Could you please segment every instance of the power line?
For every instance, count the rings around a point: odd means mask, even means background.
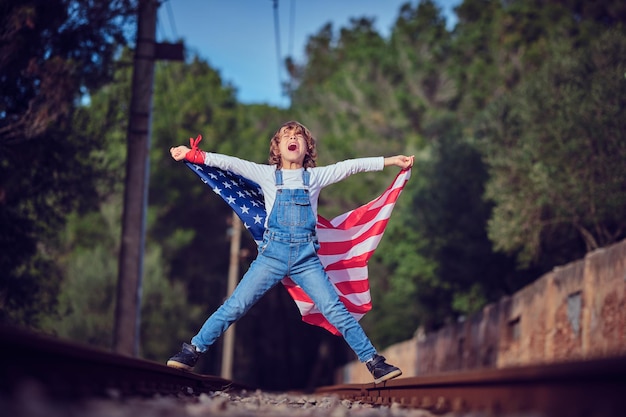
[[[168,0],[163,1],[166,5],[170,30],[172,37],[171,39],[174,41],[178,41],[179,40],[175,24],[175,21],[172,9],[171,2]],[[160,35],[162,39],[169,39],[164,28],[162,25],[162,19],[157,17],[157,30]]]
[[[274,21],[275,35],[275,39],[277,58],[278,68],[277,73],[278,71],[278,78],[280,91],[282,92],[283,88],[282,71],[282,57],[280,39],[279,14],[279,7],[278,0],[273,0]]]
[[[289,35],[288,52],[288,56],[293,57],[293,45],[294,39],[295,17],[295,0],[291,0],[290,5],[290,28]]]
[[[175,24],[175,20],[173,14],[171,3],[171,1],[166,1],[166,5],[169,19],[172,30],[174,37],[175,40],[179,40]]]

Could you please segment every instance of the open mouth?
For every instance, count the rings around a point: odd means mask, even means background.
[[[288,150],[291,151],[295,151],[297,149],[297,145],[294,143],[288,145]]]

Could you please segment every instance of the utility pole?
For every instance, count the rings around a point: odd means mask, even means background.
[[[230,259],[227,290],[227,297],[232,294],[237,284],[239,276],[239,269],[242,223],[237,214],[233,210],[232,217],[232,224],[230,230],[230,237],[231,241],[230,250]],[[232,370],[234,351],[234,346],[235,324],[232,324],[226,331],[224,335],[222,357],[221,377],[228,380],[232,380]]]
[[[154,78],[154,60],[159,59],[168,59],[183,60],[183,44],[168,45],[156,43],[156,27],[158,0],[138,0],[138,25],[132,83],[132,89],[128,129],[126,172],[121,244],[118,271],[117,298],[113,347],[115,352],[137,357],[139,345],[139,333],[143,264],[143,256],[145,241],[145,213],[147,205],[149,174],[149,157],[153,84]]]

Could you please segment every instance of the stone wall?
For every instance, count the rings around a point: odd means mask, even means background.
[[[453,371],[487,368],[496,368],[626,355],[626,241],[587,254],[584,259],[556,268],[516,293],[484,308],[481,312],[429,334],[418,331],[412,339],[391,346],[381,352],[389,362],[399,366],[406,377]],[[354,361],[337,371],[336,383],[367,383],[372,381],[364,365]]]

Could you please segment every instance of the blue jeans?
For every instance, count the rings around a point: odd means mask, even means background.
[[[266,233],[273,236],[265,238],[259,249],[259,254],[230,297],[211,315],[191,342],[201,351],[205,351],[229,326],[240,318],[269,290],[287,275],[305,291],[328,321],[340,332],[362,362],[371,359],[377,352],[356,320],[346,309],[329,280],[317,255],[318,244],[315,238],[308,235],[282,237],[276,234]]]

